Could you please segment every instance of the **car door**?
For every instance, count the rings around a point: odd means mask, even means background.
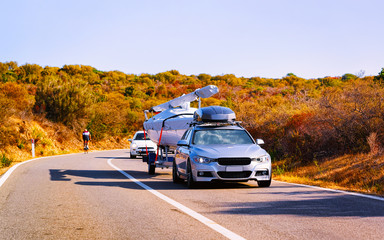
[[[176,150],[175,158],[176,164],[180,173],[182,174],[186,174],[187,162],[189,155],[190,149],[189,151],[189,146],[179,146]],[[181,139],[182,140],[186,140],[189,144],[192,133],[192,128],[188,128]]]

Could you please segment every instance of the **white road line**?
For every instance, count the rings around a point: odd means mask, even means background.
[[[78,154],[80,153],[72,153],[70,154],[65,154],[50,156],[48,156],[36,158],[21,162],[13,166],[9,169],[1,176],[0,177],[0,188],[3,185],[10,176],[12,173],[12,172],[16,170],[16,168],[22,165],[33,161],[49,158],[54,158],[58,157],[71,155]]]
[[[361,197],[378,200],[380,201],[384,201],[384,198],[376,196],[368,195],[359,193],[351,192],[340,190],[325,188],[320,187],[316,186],[312,186],[303,184],[292,183],[280,181],[274,180],[273,181],[287,184],[299,186],[305,187],[312,188],[320,190],[328,191],[332,192],[341,193],[345,194],[350,195]]]
[[[151,193],[170,204],[192,217],[214,230],[221,234],[229,239],[237,240],[241,240],[246,239],[239,235],[227,229],[213,221],[198,213],[176,201],[162,194],[136,179],[113,164],[112,165],[112,160],[116,158],[110,158],[112,159],[108,159],[108,164],[129,179]]]
[[[9,177],[14,170],[21,165],[35,160],[39,160],[37,159],[32,159],[27,161],[21,162],[15,165],[9,169],[8,169],[6,173],[3,174],[0,178],[0,187],[2,186]]]

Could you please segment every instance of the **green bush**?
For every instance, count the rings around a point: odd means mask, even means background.
[[[12,161],[12,159],[8,158],[5,154],[1,154],[0,157],[0,168],[7,167],[11,165]]]
[[[61,122],[67,125],[73,125],[80,119],[87,117],[87,110],[93,103],[95,99],[92,93],[90,86],[84,81],[73,77],[65,76],[60,77],[58,76],[46,76],[37,84],[36,103],[40,109],[45,109],[47,118],[57,122]]]

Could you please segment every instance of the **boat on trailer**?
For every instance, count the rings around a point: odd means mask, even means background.
[[[197,100],[199,100],[199,108],[201,107],[200,98],[207,98],[219,92],[217,87],[213,85],[210,85],[203,88],[195,90],[195,91],[154,107],[149,110],[144,111],[145,117],[144,128],[150,139],[158,145],[163,147],[167,147],[174,150],[177,146],[177,142],[180,140],[186,129],[188,129],[193,120],[193,116],[197,108],[190,107],[190,102]],[[154,115],[150,118],[148,117],[149,113]]]
[[[156,165],[158,167],[172,167],[173,157],[169,156],[168,154],[176,149],[177,143],[182,137],[184,133],[190,126],[194,119],[194,113],[201,108],[201,98],[208,98],[219,92],[219,89],[214,85],[208,85],[208,86],[198,89],[191,93],[179,97],[162,104],[156,106],[144,111],[145,117],[144,128],[145,134],[147,134],[151,140],[157,144],[158,148],[156,154],[151,154],[143,157],[143,161],[148,162],[148,171],[150,174],[154,174]],[[190,103],[197,100],[199,101],[198,108],[191,108]]]

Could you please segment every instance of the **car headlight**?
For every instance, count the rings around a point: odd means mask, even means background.
[[[205,163],[207,164],[215,161],[215,159],[208,158],[206,157],[197,156],[193,157],[193,160],[197,163]]]
[[[133,144],[135,143],[131,144],[131,148],[135,149],[136,147],[137,149],[137,144]]]
[[[269,156],[265,155],[262,156],[254,158],[252,158],[253,161],[262,162],[266,162],[270,161],[270,160]]]

